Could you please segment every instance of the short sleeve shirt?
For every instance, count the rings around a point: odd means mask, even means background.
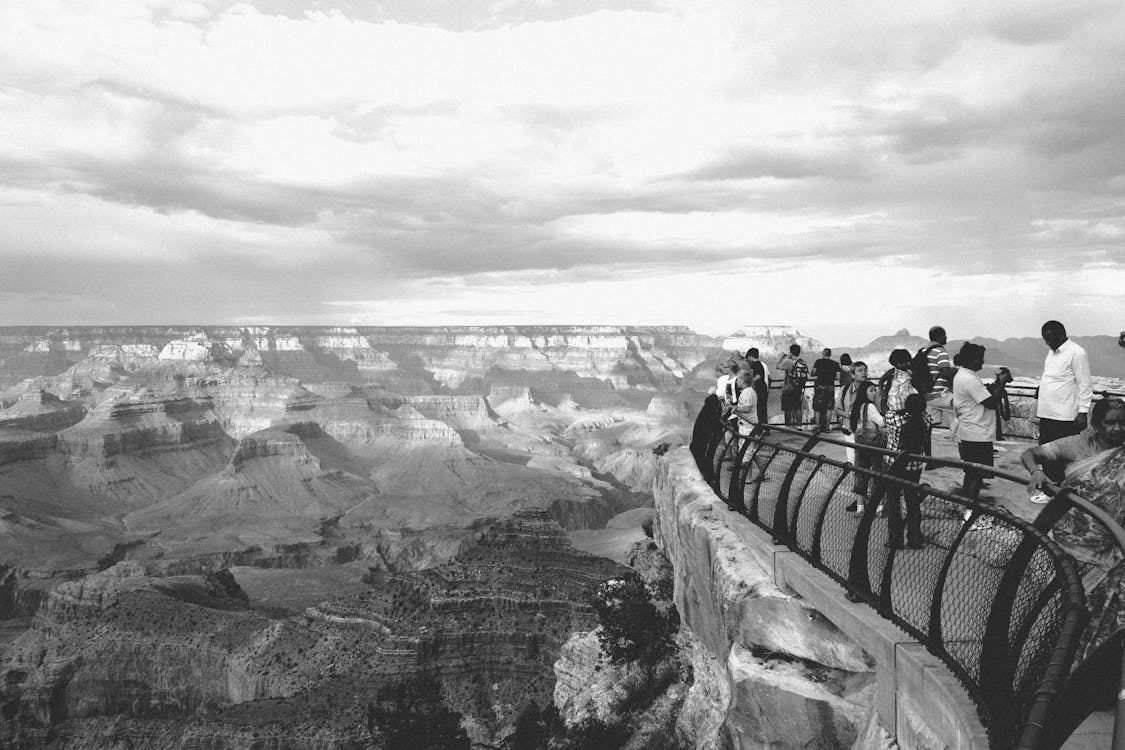
[[[1086,430],[1081,433],[1069,436],[1043,444],[1040,449],[1047,460],[1070,463],[1087,458],[1108,449],[1110,446],[1104,446],[1097,438],[1097,433],[1092,430]]]
[[[946,390],[951,386],[944,380],[939,377],[942,371],[952,366],[951,358],[946,349],[940,345],[931,345],[927,354],[927,366],[934,384],[933,390],[938,391],[942,391]]]
[[[911,374],[907,371],[895,368],[893,376],[887,394],[887,410],[891,412],[900,411],[906,408],[906,398],[910,395],[918,392],[911,383]]]
[[[816,372],[815,379],[815,385],[822,387],[827,387],[835,385],[836,376],[840,369],[839,363],[829,358],[820,358],[815,361],[813,368]]]
[[[992,395],[974,371],[961,367],[956,373],[953,383],[953,405],[956,416],[959,421],[958,432],[958,440],[964,442],[991,442],[995,439],[996,421],[996,411],[981,404]]]

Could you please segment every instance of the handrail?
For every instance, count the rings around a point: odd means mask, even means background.
[[[1034,413],[1034,406],[1036,399],[1037,386],[1012,383],[1006,387],[1012,410],[1010,418],[1001,420],[1001,426],[1005,436],[1029,439],[1036,439],[1038,435],[1038,418]],[[803,388],[805,396],[801,424],[808,425],[815,424],[815,418],[811,410],[809,395],[816,387],[810,380]],[[1105,388],[1099,387],[1093,389],[1094,398],[1112,396],[1125,397],[1125,388]],[[782,390],[783,380],[777,379],[770,381],[768,389],[771,399]],[[777,413],[780,407],[771,408],[771,413]]]
[[[1092,690],[1125,674],[1121,645],[1125,633],[1115,633],[1075,667],[1075,657],[1088,629],[1089,613],[1076,561],[1049,534],[1052,525],[1073,507],[1106,527],[1125,553],[1125,533],[1105,511],[1068,491],[1060,492],[1032,524],[993,506],[906,479],[901,471],[910,461],[924,461],[932,466],[974,470],[991,477],[1024,485],[1027,479],[995,468],[952,459],[917,456],[861,445],[780,425],[757,425],[750,435],[741,435],[721,418],[716,402],[701,412],[691,447],[703,475],[723,500],[846,588],[850,597],[865,602],[906,630],[949,666],[977,703],[993,747],[1047,750],[1058,747],[1090,711]],[[878,498],[897,498],[912,492],[926,513],[923,523],[934,538],[926,540],[925,551],[882,550],[888,524],[874,512]],[[865,469],[813,451],[822,442],[877,454],[891,465],[887,470]],[[851,491],[844,486],[859,476],[875,486],[865,513],[857,519],[842,512]],[[917,582],[905,587],[902,578],[919,575],[927,591],[925,607],[915,595]],[[991,518],[995,539],[982,543],[978,519]],[[1125,719],[1115,723],[1114,750],[1125,749]],[[800,448],[777,438],[800,438]],[[1124,698],[1118,703],[1118,717],[1125,716]],[[711,424],[710,432],[700,430],[700,421]],[[967,599],[975,615],[965,615]]]

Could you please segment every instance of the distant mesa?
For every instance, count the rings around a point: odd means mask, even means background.
[[[790,346],[796,342],[804,351],[819,351],[822,347],[820,340],[801,334],[797,327],[784,325],[770,326],[753,325],[744,327],[722,340],[722,348],[727,351],[744,353],[751,348],[758,348],[763,358],[776,358],[787,352]]]

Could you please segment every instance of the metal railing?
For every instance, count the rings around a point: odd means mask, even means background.
[[[1036,414],[1037,401],[1036,388],[1031,386],[1009,384],[1006,388],[1009,397],[1010,411],[1008,418],[999,418],[1001,434],[1006,438],[1016,438],[1036,440],[1038,436],[1038,418]],[[767,412],[771,424],[783,423],[780,395],[782,384],[781,380],[772,380],[767,395]],[[811,382],[806,384],[803,391],[801,425],[815,425],[815,415],[811,406],[814,387]],[[1095,399],[1107,396],[1125,397],[1125,391],[1116,389],[1103,389],[1099,388],[1094,390]],[[836,386],[834,403],[839,404],[840,388]]]
[[[723,500],[844,587],[851,598],[865,602],[909,633],[950,668],[975,702],[993,748],[1057,749],[1098,704],[1092,697],[1113,698],[1121,673],[1121,632],[1115,633],[1100,644],[1093,643],[1079,563],[1050,537],[1051,526],[1069,510],[1081,512],[1108,529],[1125,551],[1125,535],[1104,511],[1069,492],[1059,492],[1032,524],[991,503],[969,499],[919,481],[910,465],[975,470],[997,481],[1024,483],[1023,479],[989,467],[952,460],[917,456],[864,446],[781,426],[756,426],[750,435],[741,435],[720,417],[717,401],[712,398],[698,418],[691,448],[703,476]],[[918,507],[922,540],[918,549],[890,547],[890,532],[903,504]],[[861,468],[823,453],[831,444],[868,452],[878,468]],[[862,514],[847,511],[866,489],[869,496]]]

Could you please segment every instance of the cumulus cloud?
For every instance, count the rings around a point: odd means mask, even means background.
[[[1125,131],[1125,9],[1110,1],[873,3],[841,7],[807,0],[755,3],[674,0],[380,3],[317,0],[125,0],[116,3],[10,0],[0,6],[0,254],[4,264],[2,322],[201,320],[406,322],[575,321],[576,308],[592,320],[716,323],[730,319],[714,302],[721,295],[757,295],[769,317],[815,327],[836,325],[849,280],[879,291],[894,283],[979,294],[1019,287],[1031,321],[1061,305],[1079,304],[1090,331],[1120,328],[1098,304],[1107,262],[1120,261],[1125,220]],[[882,300],[852,316],[873,334],[934,310],[916,310],[909,301]],[[940,307],[999,336],[1014,333],[975,307],[946,300]],[[1059,274],[1090,280],[1089,289],[1059,299]]]

